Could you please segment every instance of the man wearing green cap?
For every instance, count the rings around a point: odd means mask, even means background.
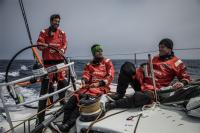
[[[86,97],[93,97],[93,98],[101,96],[102,94],[106,94],[110,90],[109,86],[112,81],[113,81],[114,77],[114,67],[110,59],[104,58],[102,54],[103,50],[100,44],[95,44],[91,47],[91,51],[93,56],[93,60],[88,63],[84,68],[82,76],[82,86],[79,91],[74,94],[68,101],[66,105],[64,107],[64,115],[63,124],[60,125],[52,123],[50,124],[50,128],[57,131],[58,132],[68,132],[73,125],[74,125],[76,120],[79,115],[79,109],[77,105],[81,99],[83,99]]]

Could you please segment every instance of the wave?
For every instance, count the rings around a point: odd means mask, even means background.
[[[5,78],[5,76],[0,74],[0,80],[4,80]]]
[[[21,87],[17,87],[15,88],[19,95],[20,93],[24,98],[25,101],[30,101],[38,98],[39,97],[39,93],[40,92],[36,91],[37,90],[33,88]],[[3,90],[4,99],[7,105],[14,105],[15,103],[16,102],[12,99],[7,90]],[[37,107],[38,105],[38,101],[30,104],[27,105],[34,107]],[[9,109],[14,110],[15,110],[19,107],[12,107]],[[0,104],[1,106],[1,101]],[[19,108],[22,109],[24,108]]]
[[[20,68],[22,69],[20,70],[28,70],[28,67],[24,65],[23,64]]]
[[[20,75],[18,71],[14,71],[16,72],[10,72],[9,71],[8,76],[12,77],[16,77]],[[5,72],[0,72],[0,78],[5,78]]]

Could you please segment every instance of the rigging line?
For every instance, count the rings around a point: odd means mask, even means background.
[[[25,24],[28,35],[30,43],[31,43],[32,46],[33,44],[30,30],[27,19],[24,7],[23,2],[22,0],[19,0],[20,7],[23,17]]]
[[[158,50],[151,50],[149,51],[143,51],[139,52],[127,53],[120,53],[108,54],[104,54],[104,56],[109,56],[124,55],[132,55],[136,54],[136,55],[140,54],[153,53],[160,51]],[[174,51],[189,50],[200,50],[200,48],[177,48],[172,50],[174,50]],[[84,55],[82,56],[70,56],[70,58],[74,59],[82,57],[92,57],[89,55]]]
[[[176,50],[200,50],[200,48],[182,48],[180,49],[173,49]]]
[[[23,2],[22,0],[19,0],[19,3],[22,14],[24,21],[28,36],[29,40],[31,44],[32,47],[33,44],[32,38],[31,34],[27,19],[26,14],[24,7]],[[35,48],[32,48],[33,56],[35,61],[38,62],[39,62],[40,65],[43,65],[42,61],[38,53]]]

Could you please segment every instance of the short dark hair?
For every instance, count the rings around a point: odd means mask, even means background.
[[[162,39],[159,43],[159,45],[163,44],[164,45],[168,48],[171,49],[173,49],[173,45],[174,45],[172,40],[168,38],[166,38]]]
[[[56,18],[57,18],[61,19],[59,14],[54,14],[50,16],[50,21],[51,21]]]

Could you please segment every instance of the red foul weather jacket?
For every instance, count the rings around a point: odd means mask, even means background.
[[[96,96],[100,94],[104,94],[108,92],[110,90],[109,86],[113,80],[114,78],[114,67],[110,59],[108,59],[104,58],[99,64],[100,65],[96,65],[91,62],[86,65],[83,71],[83,73],[82,77],[87,80],[89,81],[89,85],[93,83],[97,83],[101,81],[102,79],[106,84],[106,85],[101,87],[91,88],[81,88],[78,93],[81,94],[83,93],[88,94],[94,96]]]
[[[65,32],[60,29],[59,28],[55,31],[53,36],[49,36],[48,34],[49,30],[48,28],[43,30],[40,33],[39,37],[37,41],[38,43],[42,43],[51,44],[49,43],[57,44],[57,45],[58,50],[62,50],[61,49],[65,52],[67,48],[67,43],[66,36]],[[52,50],[48,48],[43,49],[40,47],[37,48],[42,51],[42,54],[43,60],[63,60],[63,58],[56,52],[52,52]]]
[[[48,33],[49,32],[49,28],[46,29],[42,30],[39,35],[39,37],[37,41],[37,43],[44,43],[49,44],[54,43],[52,44],[57,44],[57,49],[60,50],[65,53],[67,49],[67,41],[65,32],[58,28],[51,37]],[[46,67],[47,67],[63,62],[64,58],[57,53],[59,52],[56,52],[49,48],[46,48],[38,47],[39,50],[42,51],[42,56],[45,68]],[[66,74],[66,71],[62,71],[57,73],[57,79],[59,80],[63,80]],[[54,78],[53,74],[49,74],[51,80]]]
[[[187,74],[186,67],[182,61],[174,55],[171,59],[167,60],[164,61],[159,58],[159,56],[155,56],[152,60],[156,85],[156,89],[160,89],[160,88],[169,86],[172,81],[173,81],[176,76],[179,81],[183,81],[183,80],[188,83],[191,81],[190,76]],[[149,90],[154,90],[152,78],[149,76],[145,76],[143,71],[141,67],[136,70],[136,74],[135,78],[140,82],[142,91]],[[150,69],[149,64],[147,67],[148,75],[150,75]]]

